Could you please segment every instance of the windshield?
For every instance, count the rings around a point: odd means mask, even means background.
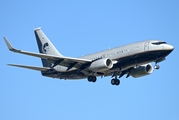
[[[151,44],[157,45],[164,44],[168,44],[165,42],[156,42]]]

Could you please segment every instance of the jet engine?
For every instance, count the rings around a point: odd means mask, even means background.
[[[104,59],[100,59],[93,62],[91,64],[89,67],[89,70],[92,70],[94,72],[99,71],[103,71],[111,69],[113,67],[113,63],[111,59],[106,58]]]
[[[136,78],[148,75],[152,73],[153,72],[153,68],[151,64],[151,63],[143,65],[142,65],[135,68],[131,69],[130,74],[132,77]]]

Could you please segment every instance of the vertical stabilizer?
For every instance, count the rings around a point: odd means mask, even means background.
[[[35,35],[37,42],[39,50],[40,53],[47,54],[51,55],[62,56],[54,46],[48,38],[43,32],[41,29],[42,28],[37,28],[34,30],[35,34]],[[42,58],[42,63],[44,67],[51,67],[51,65],[47,60],[43,59]]]

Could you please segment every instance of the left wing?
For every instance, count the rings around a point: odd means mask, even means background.
[[[81,68],[84,65],[89,64],[93,61],[92,60],[86,59],[76,58],[70,57],[60,56],[56,56],[47,54],[37,53],[25,51],[20,50],[13,48],[13,47],[8,40],[4,37],[4,39],[9,50],[15,52],[31,56],[38,57],[44,59],[45,59],[51,63],[55,64],[51,67],[55,67],[57,65],[61,65],[67,67],[68,67],[67,70],[67,71],[73,67],[77,68]]]

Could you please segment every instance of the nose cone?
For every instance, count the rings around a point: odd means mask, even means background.
[[[166,50],[173,51],[174,50],[174,46],[167,44],[166,44],[164,48]]]

